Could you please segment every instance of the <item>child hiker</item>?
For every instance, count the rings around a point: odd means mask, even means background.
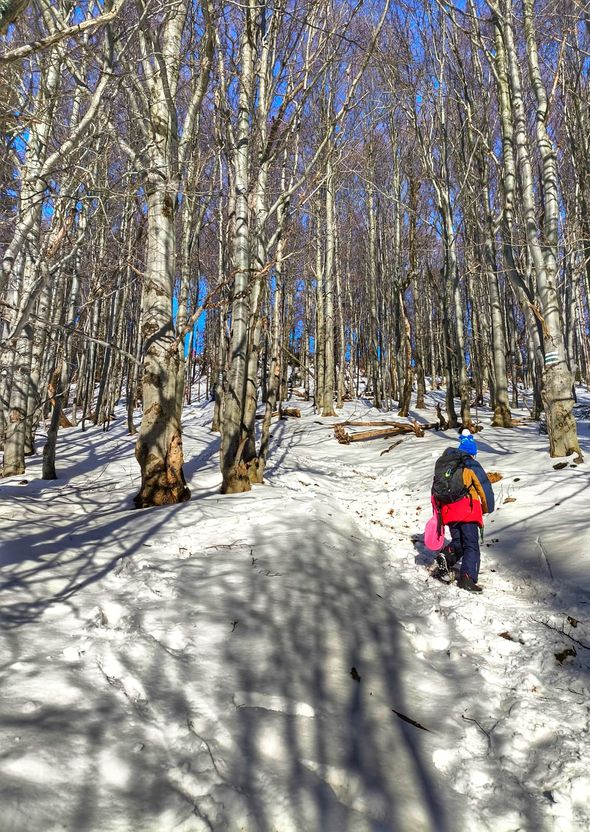
[[[461,432],[458,448],[447,448],[436,463],[432,491],[433,502],[439,514],[439,522],[449,527],[452,542],[438,554],[433,575],[446,582],[451,581],[450,571],[461,560],[458,587],[473,592],[481,592],[482,588],[478,584],[480,561],[479,535],[483,525],[483,514],[494,511],[494,497],[490,481],[480,464],[476,461],[477,447],[470,430],[465,429]]]

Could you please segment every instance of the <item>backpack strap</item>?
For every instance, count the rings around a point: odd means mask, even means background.
[[[441,535],[444,525],[442,521],[442,506],[439,501],[435,500],[434,501],[436,509],[437,519],[437,532]]]
[[[431,495],[431,502],[433,509],[434,514],[436,514],[437,518],[437,532],[440,536],[443,528],[442,515],[442,504],[436,499],[434,495]]]

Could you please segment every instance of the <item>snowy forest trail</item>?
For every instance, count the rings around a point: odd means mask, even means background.
[[[415,655],[421,659],[418,675],[426,668],[438,672],[410,700],[427,725],[437,725],[438,745],[433,756],[436,766],[450,778],[450,787],[465,796],[475,813],[468,828],[501,830],[586,829],[590,820],[583,796],[588,790],[588,617],[588,566],[583,563],[589,534],[584,535],[588,474],[577,470],[563,492],[562,467],[537,475],[534,442],[519,448],[523,435],[488,429],[478,440],[487,453],[482,464],[504,467],[503,479],[495,486],[498,512],[488,519],[483,554],[482,574],[487,592],[475,597],[431,579],[421,566],[432,562],[432,555],[419,544],[415,551],[410,542],[430,514],[429,488],[434,460],[449,440],[443,433],[423,440],[405,439],[404,449],[396,448],[397,466],[390,458],[367,452],[369,463],[356,459],[352,488],[347,487],[344,465],[333,486],[339,500],[363,530],[381,544],[387,581],[386,597],[401,617]],[[563,664],[575,656],[575,669]],[[552,519],[551,509],[558,509],[557,522]],[[526,511],[511,504],[522,500]],[[577,527],[576,543],[570,536]],[[411,677],[405,686],[412,690]]]
[[[483,549],[483,595],[477,598],[428,578],[428,554],[411,540],[422,529],[429,510],[428,491],[434,457],[454,438],[450,433],[408,438],[389,454],[379,455],[384,444],[337,445],[328,421],[307,415],[275,424],[266,485],[230,498],[218,495],[217,439],[208,431],[209,411],[198,407],[186,412],[185,443],[193,500],[180,506],[139,512],[129,510],[136,478],[131,441],[120,422],[110,432],[73,430],[63,434],[63,478],[49,485],[39,480],[34,459],[25,485],[7,481],[2,488],[2,759],[2,832],[107,832],[202,832],[379,832],[580,830],[588,828],[588,655],[584,646],[558,660],[555,654],[589,641],[588,598],[580,568],[578,585],[549,579],[536,540],[540,540],[555,575],[572,569],[571,543],[562,560],[550,543],[569,532],[583,547],[584,534],[565,510],[583,496],[588,476],[581,465],[568,476],[547,466],[547,453],[532,461],[538,440],[532,433],[485,431],[480,440],[482,464],[504,474],[495,492],[502,500]],[[556,487],[564,503],[559,524],[544,527],[539,519],[528,550],[518,533],[544,498],[556,502]],[[364,417],[367,408],[348,404],[346,416]]]

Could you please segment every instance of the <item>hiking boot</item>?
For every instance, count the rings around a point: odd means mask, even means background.
[[[466,574],[461,574],[457,583],[458,587],[465,590],[472,592],[482,592],[482,587],[477,584],[473,580],[470,576]]]
[[[446,583],[450,583],[452,579],[447,560],[444,554],[441,553],[435,557],[435,566],[432,572],[433,577]]]

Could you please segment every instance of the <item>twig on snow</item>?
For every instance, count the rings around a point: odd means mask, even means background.
[[[550,622],[534,619],[532,619],[534,623],[542,625],[569,638],[572,642],[586,650],[590,650],[590,645],[586,644],[570,635],[564,628],[564,624],[561,625],[561,627],[557,627],[549,623]]]
[[[497,721],[488,732],[476,719],[468,717],[462,714],[462,719],[473,723],[479,728],[486,737],[488,741],[488,750],[491,750],[492,742],[491,738],[491,734],[497,724]]]

